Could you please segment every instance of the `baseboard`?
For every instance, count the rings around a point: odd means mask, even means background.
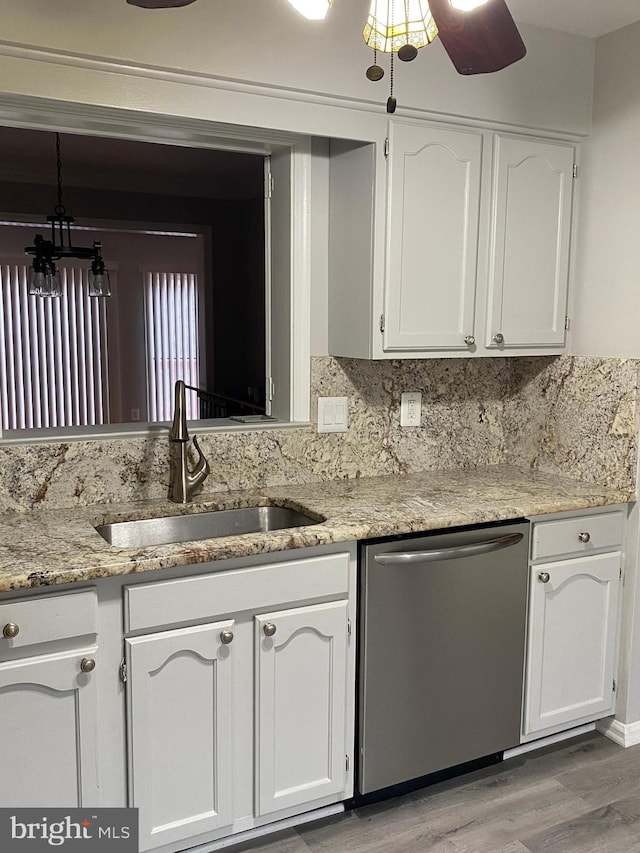
[[[322,807],[290,817],[224,837],[212,842],[207,843],[191,848],[190,853],[215,853],[228,847],[253,841],[280,831],[344,812],[345,808],[343,801],[333,805]]]
[[[596,727],[594,723],[589,723],[581,726],[566,730],[523,743],[516,747],[504,751],[504,760],[505,760],[567,740],[595,730]]]
[[[599,721],[596,725],[597,730],[624,748],[640,744],[640,721],[628,724],[624,724],[613,718],[609,718]]]

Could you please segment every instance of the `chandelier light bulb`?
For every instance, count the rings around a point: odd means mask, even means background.
[[[62,294],[62,287],[60,274],[53,263],[45,275],[45,280],[42,289],[38,295],[45,297],[60,297]]]

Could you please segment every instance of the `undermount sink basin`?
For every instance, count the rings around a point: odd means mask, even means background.
[[[319,519],[315,519],[293,509],[277,506],[257,506],[229,510],[211,511],[174,516],[118,522],[97,526],[96,530],[109,544],[118,547],[140,548],[259,532],[265,532],[321,523]]]

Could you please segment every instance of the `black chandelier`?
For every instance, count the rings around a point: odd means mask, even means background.
[[[71,226],[75,218],[68,215],[62,201],[62,172],[60,142],[60,135],[56,132],[57,178],[57,203],[54,214],[46,218],[51,225],[51,239],[45,239],[41,233],[35,236],[33,245],[25,248],[25,253],[34,257],[29,275],[29,294],[45,297],[55,297],[63,294],[60,274],[55,262],[64,258],[90,259],[91,263],[88,273],[88,295],[95,297],[111,296],[110,280],[102,256],[102,243],[96,240],[91,247],[73,246],[71,236]]]

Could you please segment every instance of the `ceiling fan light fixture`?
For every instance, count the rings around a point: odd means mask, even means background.
[[[312,20],[324,20],[334,0],[289,0],[290,5],[307,19]]]
[[[375,50],[387,53],[395,53],[406,45],[411,45],[417,49],[429,44],[437,37],[438,30],[430,10],[427,0],[372,0],[368,17],[363,32],[363,37],[367,45]]]
[[[173,8],[182,7],[195,2],[195,0],[127,0],[128,4],[148,9]]]
[[[458,10],[466,12],[471,11],[489,2],[489,0],[450,0],[452,7]]]
[[[486,0],[478,5],[476,0],[474,9],[468,8],[473,0],[430,0],[432,12],[438,28],[441,42],[458,72],[464,75],[491,73],[501,70],[523,58],[526,54],[526,47],[508,8],[505,0]],[[466,8],[456,8],[455,4],[463,4]]]

